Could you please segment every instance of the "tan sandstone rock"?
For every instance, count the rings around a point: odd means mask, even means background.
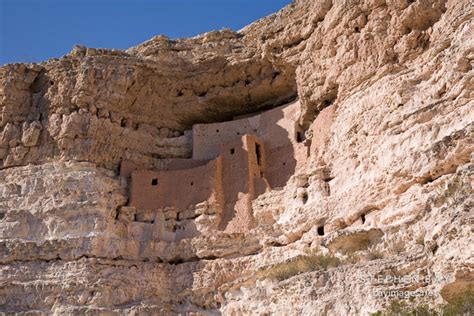
[[[387,308],[393,298],[376,296],[384,291],[424,291],[429,294],[404,302],[440,306],[466,294],[474,285],[473,232],[474,111],[474,4],[469,0],[392,0],[336,1],[297,0],[285,8],[238,31],[220,30],[187,39],[172,40],[160,35],[126,51],[75,47],[68,55],[39,64],[8,64],[0,69],[0,313],[38,314],[277,315],[366,315]],[[156,209],[135,207],[129,197],[134,170],[172,171],[203,166],[202,162],[193,161],[193,125],[226,122],[244,118],[248,135],[273,130],[258,136],[267,142],[260,150],[274,152],[260,162],[262,173],[235,177],[235,182],[252,179],[251,189],[240,193],[241,212],[227,218],[228,228],[222,227],[226,197],[219,194],[221,186],[230,182],[215,180],[213,196],[181,209],[175,204]],[[194,180],[184,177],[171,188],[178,204],[190,197]],[[295,273],[280,274],[284,267],[313,254],[313,271],[298,266]],[[283,112],[272,130],[260,118],[279,109]],[[410,276],[409,283],[373,281],[378,277]],[[287,178],[273,180],[268,176],[284,170],[292,170]],[[272,140],[289,141],[294,151],[278,147]],[[234,155],[240,147],[226,148],[225,154]],[[213,144],[218,137],[210,135],[204,142]],[[340,263],[331,266],[320,257]]]

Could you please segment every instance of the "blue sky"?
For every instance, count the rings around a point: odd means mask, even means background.
[[[292,1],[290,0],[0,0],[0,65],[16,62],[38,62],[67,54],[75,44],[81,44],[89,47],[125,49],[138,44],[158,34],[163,34],[173,38],[188,37],[212,30],[226,28],[237,30],[253,21],[277,11]]]

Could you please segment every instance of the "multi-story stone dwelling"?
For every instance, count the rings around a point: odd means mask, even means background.
[[[283,187],[298,166],[306,160],[308,145],[297,121],[299,108],[297,101],[252,116],[238,117],[230,121],[210,124],[196,124],[186,134],[192,141],[192,159],[166,159],[166,167],[159,170],[146,170],[130,161],[122,161],[121,174],[129,179],[129,200],[128,215],[136,221],[148,222],[154,224],[161,238],[169,241],[192,237],[199,234],[200,229],[216,229],[231,232],[241,232],[253,227],[252,201],[261,194],[267,191]],[[197,225],[195,219],[199,216],[200,220],[207,219],[205,225]]]

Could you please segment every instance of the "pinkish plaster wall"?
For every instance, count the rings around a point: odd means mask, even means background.
[[[296,131],[296,123],[298,119],[300,106],[298,100],[296,102],[273,109],[254,116],[232,121],[209,124],[197,124],[193,126],[193,159],[212,159],[219,155],[221,147],[233,140],[246,134],[254,135],[258,137],[270,148],[283,146],[295,139]]]
[[[251,202],[256,196],[255,179],[264,176],[266,162],[265,147],[262,141],[252,135],[244,135],[240,140],[231,142],[227,145],[222,147],[223,169],[223,182],[225,205],[223,217],[220,225],[220,229],[230,232],[245,232],[254,225]],[[256,147],[257,143],[260,147],[260,158],[257,160]]]
[[[130,205],[134,206],[139,209],[157,209],[169,206],[172,206],[179,210],[185,210],[190,206],[207,200],[219,189],[218,184],[222,176],[220,172],[221,159],[217,159],[207,163],[206,165],[190,169],[170,171],[134,171],[132,174],[130,196]]]
[[[169,171],[189,169],[205,165],[210,161],[208,160],[198,160],[182,158],[169,158],[165,159],[160,159],[161,165],[157,170],[162,171]],[[148,170],[148,168],[129,160],[124,159],[121,163],[120,168],[120,175],[126,177],[131,177],[132,172],[140,170]]]
[[[126,161],[122,164],[121,175],[131,175],[130,205],[140,209],[162,209],[166,207],[173,207],[180,211],[188,210],[190,206],[207,200],[213,196],[219,196],[222,207],[219,229],[231,232],[244,232],[254,226],[251,202],[259,195],[273,188],[283,187],[302,161],[306,161],[307,148],[297,136],[298,128],[297,123],[299,116],[299,102],[294,103],[265,112],[259,115],[228,122],[212,124],[198,124],[193,127],[193,159],[164,159],[160,162],[162,166],[159,171],[140,171],[140,166]],[[183,230],[163,236],[167,240],[189,237],[197,232],[192,222],[186,222]],[[256,152],[256,144],[260,145],[261,156],[258,164]],[[153,178],[158,180],[158,185],[152,185]]]
[[[267,111],[255,116],[227,122],[210,124],[198,124],[193,126],[193,159],[211,159],[220,154],[221,148],[236,138],[244,134],[251,134],[257,136],[265,144],[267,155],[268,166],[266,175],[271,187],[283,187],[300,164],[298,162],[306,161],[307,154],[308,150],[303,143],[297,141],[297,135],[298,129],[297,124],[300,113],[300,107],[299,100],[295,102]]]

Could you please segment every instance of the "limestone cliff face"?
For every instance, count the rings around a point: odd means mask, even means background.
[[[429,290],[434,296],[417,297],[416,303],[443,304],[464,293],[474,286],[473,236],[474,106],[474,3],[469,0],[321,0],[298,0],[279,12],[236,32],[223,30],[188,39],[171,40],[161,35],[126,51],[76,47],[69,55],[40,64],[13,64],[0,67],[0,312],[74,314],[248,314],[365,315],[387,307],[391,298],[374,296],[374,290]],[[164,167],[167,158],[191,158],[192,146],[186,132],[193,124],[223,122],[237,116],[264,111],[297,99],[300,103],[300,127],[310,140],[308,157],[283,188],[273,189],[252,201],[254,228],[242,234],[210,229],[197,236],[173,242],[162,241],[149,223],[119,220],[119,212],[128,202],[128,181],[117,172],[121,162],[125,159],[150,169]],[[284,280],[270,277],[266,272],[304,254],[309,249],[338,258],[340,265],[302,272]],[[424,280],[407,284],[371,282],[370,277],[395,275],[425,276]]]

